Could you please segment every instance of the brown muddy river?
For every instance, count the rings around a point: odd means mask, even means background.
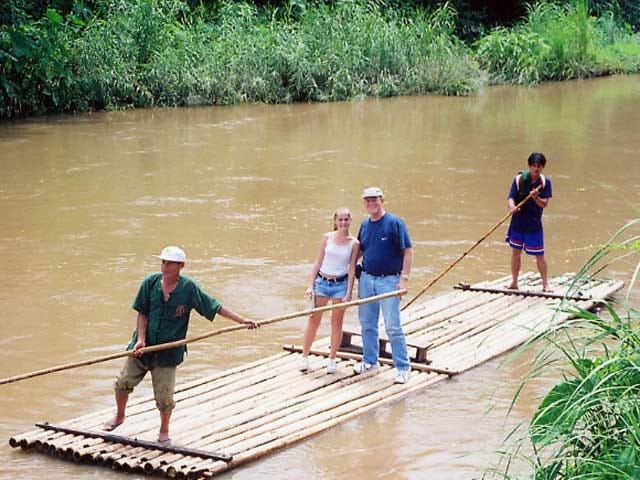
[[[339,206],[351,207],[355,218],[353,234],[364,214],[359,195],[364,186],[379,185],[385,190],[387,210],[404,217],[414,242],[415,258],[410,287],[414,294],[504,216],[510,182],[533,150],[545,153],[554,196],[543,217],[550,275],[578,270],[597,246],[638,213],[627,202],[640,206],[640,76],[627,76],[543,85],[534,89],[497,87],[470,98],[409,97],[346,103],[147,110],[54,117],[0,124],[0,255],[3,259],[4,286],[1,290],[0,378],[120,351],[128,341],[136,320],[131,304],[142,276],[159,268],[154,255],[169,243],[183,246],[190,260],[184,270],[227,306],[259,320],[303,309],[303,296],[322,233],[330,229],[332,211]],[[238,479],[324,478],[329,479],[478,479],[499,460],[497,452],[509,430],[531,417],[539,399],[560,375],[550,373],[531,386],[507,418],[507,410],[531,355],[505,364],[501,358],[220,477]],[[29,430],[39,421],[57,422],[112,405],[112,381],[122,362],[114,361],[0,386],[0,479],[137,478],[9,448],[9,436]],[[237,332],[195,344],[178,374],[179,383],[281,351],[282,344],[301,343],[304,317],[263,328],[259,333]],[[446,292],[459,281],[475,282],[508,274],[510,252],[499,229],[427,293]],[[629,281],[638,257],[611,265],[604,276]],[[212,326],[194,313],[189,334],[205,333]],[[150,394],[150,381],[146,380],[133,395]],[[523,271],[536,269],[532,258],[524,258]],[[631,294],[632,306],[640,305],[638,287]],[[326,317],[319,336],[329,333]],[[347,312],[348,321],[356,321],[356,311]],[[220,318],[215,326],[231,324]]]

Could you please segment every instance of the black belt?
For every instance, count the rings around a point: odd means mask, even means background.
[[[375,277],[381,277],[396,276],[401,274],[401,272],[386,273],[380,274],[376,274],[363,270],[363,272]]]
[[[317,276],[326,281],[332,283],[338,283],[343,281],[347,279],[349,274],[345,274],[341,276],[332,278],[324,276],[324,275],[319,272],[318,272]]]

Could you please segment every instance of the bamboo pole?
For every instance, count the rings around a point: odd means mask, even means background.
[[[341,415],[331,417],[329,416],[322,422],[299,431],[282,436],[270,443],[262,445],[237,455],[228,465],[210,469],[203,476],[209,478],[222,471],[240,464],[245,463],[268,454],[316,434],[376,408],[382,405],[387,404],[418,390],[442,380],[447,377],[441,376],[436,376],[427,382],[418,381],[417,377],[413,377],[406,385],[397,385],[386,391],[354,405],[355,409]]]
[[[260,445],[267,443],[276,436],[281,436],[281,432],[291,429],[295,430],[302,429],[307,425],[316,423],[320,416],[335,415],[331,412],[337,409],[350,410],[358,408],[359,403],[382,390],[386,391],[394,386],[392,380],[393,372],[390,368],[364,381],[353,384],[351,389],[338,395],[327,398],[324,402],[310,405],[295,415],[285,417],[281,421],[267,425],[255,431],[251,431],[231,439],[211,444],[208,448],[220,448],[230,452],[242,452]],[[191,462],[187,464],[195,467],[201,461]],[[185,466],[177,464],[171,466],[180,468]],[[425,374],[420,374],[421,378],[426,378]],[[414,375],[414,380],[418,375]]]
[[[426,372],[429,372],[447,375],[451,377],[457,374],[458,372],[443,368],[435,367],[414,362],[410,362],[410,369]],[[363,355],[338,351],[335,356],[337,357],[350,360],[361,360]],[[303,348],[292,345],[283,347],[287,350],[293,352],[301,352]],[[378,362],[384,365],[393,365],[393,359],[379,358]],[[316,355],[320,355],[329,356],[328,352],[315,351],[311,350],[310,353]]]
[[[288,409],[277,417],[265,422],[260,418],[248,425],[237,422],[237,426],[233,435],[226,435],[222,438],[212,438],[202,447],[211,450],[227,451],[234,445],[254,438],[271,430],[296,423],[329,408],[331,404],[341,405],[363,395],[372,393],[382,387],[390,385],[390,380],[380,375],[366,381],[350,382],[349,385],[332,395],[326,395],[317,402],[308,401],[303,403],[300,408]],[[201,459],[186,458],[170,464],[168,472],[171,477],[170,471],[178,472],[187,469],[192,463],[199,463]]]
[[[510,297],[502,297],[491,303],[481,305],[471,310],[467,310],[456,316],[448,318],[446,326],[441,323],[436,325],[437,329],[433,327],[423,329],[420,334],[409,336],[407,340],[412,339],[419,339],[424,342],[428,341],[432,344],[431,350],[440,345],[453,338],[462,331],[469,329],[471,324],[481,323],[489,321],[497,316],[502,315],[504,311],[520,301],[514,300]]]
[[[416,295],[401,308],[404,310],[414,302],[426,291],[438,281],[474,249],[490,235],[516,211],[526,203],[531,197],[534,192],[540,189],[541,186],[538,187],[532,190],[527,197],[518,204],[516,206],[514,210],[510,211],[505,215],[490,229],[478,240],[470,247],[466,250],[453,262],[449,265],[439,274],[433,279]]]
[[[213,415],[202,420],[204,426],[200,428],[190,437],[181,436],[179,431],[184,429],[185,425],[176,425],[174,429],[174,436],[196,448],[206,448],[211,441],[211,436],[223,433],[230,428],[234,428],[238,425],[245,425],[253,420],[257,419],[269,412],[277,411],[283,405],[295,405],[301,402],[303,396],[317,391],[325,386],[344,382],[343,377],[339,375],[329,377],[321,371],[315,372],[315,378],[311,383],[301,382],[300,372],[296,371],[297,375],[291,382],[291,386],[283,385],[279,388],[274,388],[253,397],[249,397],[232,403],[220,409],[216,409]],[[156,459],[146,467],[146,471],[154,471],[162,461],[173,462],[179,457],[165,457]]]
[[[127,433],[132,436],[136,436],[143,435],[151,431],[149,427],[151,416],[147,416],[147,418],[137,420],[137,424],[132,425],[129,419],[127,423]],[[111,463],[116,467],[122,462],[126,463],[128,458],[132,456],[131,451],[127,451],[125,456],[120,452],[113,452],[102,456],[102,462]],[[194,408],[183,407],[178,411],[182,415],[175,415],[173,419],[174,426],[179,426],[183,429],[190,428],[183,423],[180,423],[181,417],[189,418],[194,416]],[[272,372],[272,377],[276,377],[281,376],[281,371],[285,369],[285,373],[290,367],[285,365],[278,371]],[[197,419],[195,423],[207,421],[207,418],[202,416],[202,412],[195,412]],[[177,432],[180,440],[187,440],[180,437],[180,428],[174,428],[174,437]],[[255,380],[248,383],[252,384],[259,384],[260,380],[257,375]],[[220,403],[216,403],[217,411]],[[230,403],[231,399],[224,402]],[[231,394],[235,391],[232,388]],[[277,389],[277,385],[272,388]],[[153,418],[156,417],[154,412]],[[187,444],[187,442],[182,443]]]
[[[260,326],[267,325],[307,315],[318,312],[323,312],[338,309],[346,308],[405,294],[408,290],[399,290],[357,300],[323,306],[274,317],[258,322]],[[10,377],[0,380],[0,385],[12,383],[31,378],[56,372],[104,362],[128,356],[134,356],[133,351],[124,351],[82,361],[57,366]],[[136,351],[140,354],[154,352],[176,347],[191,343],[222,334],[240,330],[248,329],[243,325],[237,325],[219,329],[207,333],[177,341],[164,343],[143,348]]]
[[[484,295],[480,294],[472,294],[466,301],[450,306],[435,314],[420,320],[414,323],[409,331],[409,335],[417,331],[431,327],[447,321],[465,313],[498,300],[501,297],[489,294]]]

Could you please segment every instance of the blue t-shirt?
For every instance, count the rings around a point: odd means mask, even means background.
[[[538,231],[542,229],[542,219],[543,208],[540,207],[530,198],[521,208],[519,212],[514,213],[511,218],[510,228],[522,233],[528,233]],[[546,177],[545,187],[539,193],[540,198],[552,198],[552,187],[550,179]],[[508,198],[516,199],[518,196],[518,189],[515,177],[512,183]],[[541,185],[541,178],[536,181],[531,183],[531,190]]]
[[[403,266],[404,250],[412,246],[406,226],[400,218],[386,212],[382,218],[375,222],[368,219],[362,222],[358,235],[360,243],[360,248],[363,253],[363,270],[374,275],[387,275],[401,273]]]

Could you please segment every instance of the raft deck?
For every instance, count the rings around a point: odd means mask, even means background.
[[[571,273],[550,279],[553,295],[542,294],[539,276],[529,273],[521,275],[519,291],[503,289],[509,278],[471,285],[460,285],[454,290],[414,304],[401,314],[408,344],[415,347],[417,362],[413,362],[410,380],[405,384],[394,384],[395,372],[389,359],[382,358],[379,374],[355,376],[351,367],[359,360],[359,336],[355,331],[345,339],[347,352],[339,352],[337,374],[327,376],[325,369],[329,339],[318,340],[313,346],[309,371],[302,373],[297,370],[299,347],[289,346],[283,352],[176,387],[176,406],[172,418],[173,447],[154,443],[158,427],[157,411],[152,397],[134,398],[129,402],[126,422],[114,432],[103,432],[102,425],[114,414],[112,408],[68,420],[57,425],[39,424],[40,428],[11,438],[9,444],[85,463],[107,466],[117,470],[176,478],[207,478],[276,451],[433,384],[470,369],[510,350],[572,316],[557,309],[573,278]],[[591,279],[584,282],[568,305],[590,310],[622,287],[622,282],[603,279]],[[417,356],[421,347],[424,356]]]

